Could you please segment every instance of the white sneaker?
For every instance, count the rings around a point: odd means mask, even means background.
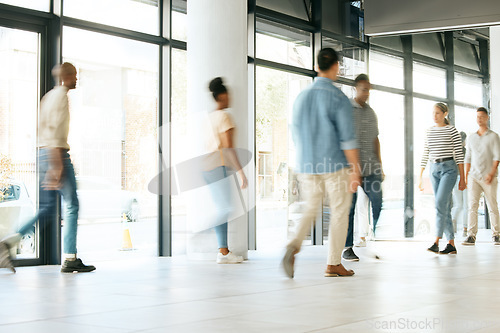
[[[218,263],[216,264],[238,264],[243,262],[243,258],[244,257],[235,255],[231,252],[230,252],[226,255],[221,254],[223,253],[218,253],[216,262]]]
[[[355,243],[356,248],[357,247],[365,247],[367,246],[366,241],[366,240],[361,239],[359,240]]]

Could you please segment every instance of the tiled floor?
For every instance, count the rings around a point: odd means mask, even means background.
[[[361,262],[344,264],[356,271],[356,275],[348,278],[325,278],[322,273],[325,267],[326,247],[305,247],[297,259],[295,280],[286,279],[279,266],[281,253],[251,252],[249,261],[241,265],[217,265],[211,262],[186,261],[183,257],[140,259],[96,262],[97,271],[89,274],[61,274],[56,266],[20,268],[15,276],[6,270],[0,270],[0,332],[12,333],[23,332],[93,332],[346,332],[500,332],[500,282],[500,249],[485,241],[471,247],[458,246],[458,256],[440,256],[424,251],[430,244],[418,242],[369,242],[369,247],[355,250],[361,257]],[[380,260],[375,260],[374,253],[380,256]]]

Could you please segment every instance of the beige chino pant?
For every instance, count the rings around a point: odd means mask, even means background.
[[[489,185],[483,181],[469,177],[468,185],[469,207],[468,232],[468,236],[476,236],[478,229],[478,209],[480,197],[483,192],[488,208],[493,236],[499,235],[499,213],[497,199],[497,193],[498,181],[496,177],[493,180]]]
[[[305,206],[295,237],[288,245],[294,248],[300,250],[303,241],[310,230],[311,226],[314,222],[322,205],[322,200],[326,191],[329,199],[330,217],[330,222],[328,243],[329,249],[327,265],[337,265],[341,263],[341,257],[344,247],[347,234],[349,213],[352,201],[352,193],[349,192],[350,179],[349,174],[349,169],[343,169],[334,173],[322,174],[299,174],[298,178],[300,185],[301,193],[305,202]]]

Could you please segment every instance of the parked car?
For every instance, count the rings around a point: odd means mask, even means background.
[[[121,189],[119,184],[115,184],[104,178],[100,177],[76,177],[77,183],[77,192],[80,204],[79,219],[94,220],[104,218],[120,218],[125,214],[129,222],[138,221],[140,212],[139,205],[138,193]]]
[[[30,196],[24,183],[11,179],[10,179],[7,186],[0,189],[2,195],[0,199],[0,239],[17,230],[24,223],[34,216],[35,212],[35,206],[33,201]],[[21,240],[16,249],[13,249],[14,253],[21,254],[31,254],[35,253],[35,227],[33,227],[32,231],[24,236]]]

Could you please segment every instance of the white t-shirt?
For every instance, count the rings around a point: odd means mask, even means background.
[[[217,110],[208,113],[208,120],[206,126],[205,148],[207,155],[204,168],[206,170],[211,170],[217,167],[225,165],[220,152],[222,142],[221,137],[227,131],[235,127],[234,123],[229,113],[224,110]]]

